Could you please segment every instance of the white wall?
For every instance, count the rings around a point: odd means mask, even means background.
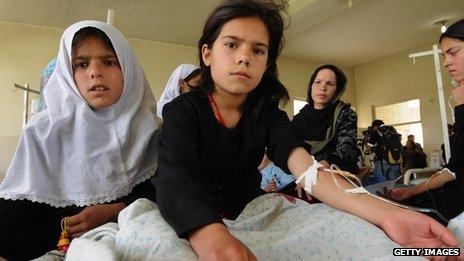
[[[356,81],[356,97],[358,108],[358,127],[366,127],[370,125],[373,119],[372,110],[372,105],[380,105],[418,98],[421,102],[421,114],[423,127],[424,149],[428,154],[436,149],[440,150],[440,146],[443,142],[442,137],[441,122],[433,57],[429,56],[416,59],[415,65],[412,59],[407,58],[409,54],[419,52],[431,50],[434,43],[417,49],[395,55],[354,69],[354,73]],[[442,72],[443,80],[445,87],[445,100],[447,102],[451,88],[450,79],[445,72]],[[449,123],[451,122],[450,115],[450,111],[447,105]]]

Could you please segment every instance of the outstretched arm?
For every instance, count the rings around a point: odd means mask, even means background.
[[[339,189],[333,181],[330,172],[319,171],[316,185],[312,188],[313,195],[325,203],[336,208],[350,213],[360,217],[382,228],[389,237],[394,241],[405,247],[439,247],[444,246],[455,247],[460,245],[450,231],[431,218],[425,215],[400,208],[367,195],[361,195],[349,196]],[[288,161],[288,166],[290,170],[297,179],[312,164],[312,160],[308,153],[302,148],[297,148],[291,151]],[[345,188],[350,187],[348,183],[338,176],[337,178],[340,185]]]
[[[398,201],[402,201],[420,194],[426,192],[427,188],[431,190],[441,187],[448,181],[454,180],[454,178],[450,172],[446,170],[441,171],[436,173],[434,177],[431,177],[427,185],[427,180],[415,186],[403,188],[396,188],[391,190],[387,196],[392,199]]]

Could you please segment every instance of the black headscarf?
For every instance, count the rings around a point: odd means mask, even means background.
[[[304,140],[319,141],[325,140],[326,136],[327,130],[333,124],[334,118],[334,113],[336,108],[340,101],[338,100],[331,103],[322,109],[315,109],[312,105],[308,104],[296,115],[292,121],[295,128],[299,130],[297,131],[302,134]]]
[[[293,122],[299,133],[302,133],[305,140],[314,141],[321,141],[326,139],[327,130],[333,123],[335,110],[345,89],[347,79],[341,69],[331,64],[324,64],[326,65],[319,66],[312,74],[308,83],[307,98],[308,103],[294,118]],[[318,109],[314,108],[314,102],[311,96],[311,90],[318,73],[324,69],[329,69],[335,74],[336,80],[336,89],[332,98],[328,105],[322,109]]]

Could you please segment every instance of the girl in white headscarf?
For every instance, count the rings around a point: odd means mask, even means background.
[[[94,21],[83,21],[72,25],[64,32],[60,42],[56,68],[49,81],[44,93],[47,109],[35,115],[25,128],[5,179],[0,186],[0,257],[12,260],[31,259],[55,248],[61,231],[60,222],[65,217],[69,217],[65,222],[69,236],[76,237],[89,230],[110,221],[116,221],[119,211],[136,199],[142,197],[154,199],[154,190],[149,180],[156,170],[158,124],[154,116],[154,98],[141,67],[124,36],[115,28],[105,23]]]
[[[159,100],[157,104],[157,115],[162,118],[162,112],[164,105],[168,103],[181,94],[189,91],[196,87],[201,79],[200,70],[197,66],[189,64],[181,64],[174,70],[169,79],[166,86],[164,91]]]

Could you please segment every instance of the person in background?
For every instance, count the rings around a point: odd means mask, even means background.
[[[416,145],[420,143],[415,143],[413,139],[408,139],[406,144],[403,148],[404,157],[403,166],[403,171],[407,171],[408,169],[423,168],[427,167],[426,156],[427,155],[423,152],[422,148]]]
[[[302,108],[298,114],[294,116],[291,125],[295,132],[299,134],[311,147],[311,153],[319,162],[327,167],[333,163],[343,170],[356,174],[359,172],[358,161],[360,154],[357,144],[357,114],[351,109],[349,105],[340,100],[345,90],[347,80],[345,75],[342,70],[334,65],[326,64],[317,68],[311,75],[307,89],[307,98],[308,104]]]
[[[162,119],[162,112],[165,105],[181,94],[185,93],[194,89],[197,87],[201,79],[200,69],[197,66],[189,64],[181,64],[175,69],[171,75],[161,96],[157,104],[157,115]]]
[[[415,145],[416,148],[423,150],[421,144],[417,142],[415,142],[415,136],[412,134],[411,134],[407,136],[407,141],[412,141]]]
[[[451,95],[455,105],[455,115],[454,134],[450,136],[451,157],[443,169],[435,174],[428,182],[424,182],[415,186],[403,188],[398,188],[388,191],[388,197],[414,206],[437,209],[446,219],[451,219],[464,212],[464,204],[461,203],[464,196],[464,180],[463,176],[464,168],[464,18],[449,27],[440,37],[439,41],[442,52],[443,61],[443,65],[445,69],[456,84],[456,87],[451,90]],[[447,223],[436,216],[432,215],[436,219],[444,224]]]
[[[48,82],[52,74],[56,67],[56,58],[52,58],[54,59],[50,60],[43,70],[42,72],[40,84],[40,93],[37,106],[37,111],[35,112],[39,112],[47,108],[44,97],[44,92],[46,85]]]
[[[385,134],[388,132],[396,134],[393,137],[397,144],[400,156],[402,156],[402,152],[401,137],[392,126],[385,125],[382,120],[377,119],[372,122],[370,130],[368,139],[367,148],[375,153],[373,174],[369,176],[364,179],[365,183],[370,185],[389,180],[397,179],[396,178],[401,175],[401,163],[393,164],[389,162]]]

